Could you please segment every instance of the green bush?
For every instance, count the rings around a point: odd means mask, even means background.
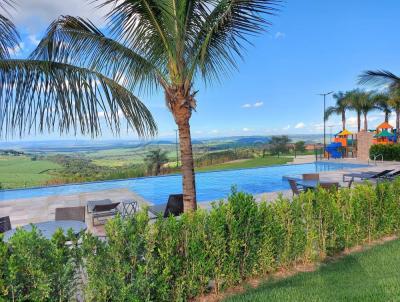
[[[76,280],[77,272],[84,274],[81,292],[87,301],[186,301],[210,291],[218,292],[237,284],[250,277],[264,275],[282,267],[287,267],[296,263],[319,261],[346,249],[384,236],[398,233],[400,228],[400,209],[399,204],[400,180],[374,185],[368,184],[358,185],[353,189],[342,189],[337,192],[318,191],[304,193],[291,200],[280,197],[273,203],[256,203],[252,195],[233,190],[227,202],[216,202],[209,211],[203,210],[185,214],[178,218],[158,219],[151,223],[145,210],[128,219],[116,218],[106,224],[107,242],[88,234],[84,236],[80,245],[74,244],[66,249],[65,244],[66,238],[59,234],[50,242],[35,232],[30,233],[19,231],[12,239],[9,246],[0,240],[0,291],[5,299],[19,301],[66,301],[71,299],[79,284]]]
[[[372,145],[369,151],[370,157],[372,159],[377,155],[382,155],[384,160],[392,161],[399,161],[400,159],[400,144],[396,144],[386,145],[379,144],[375,145]],[[380,159],[380,158],[381,157],[377,158]]]

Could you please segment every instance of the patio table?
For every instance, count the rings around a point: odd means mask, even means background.
[[[88,213],[92,213],[95,206],[98,205],[107,205],[112,203],[113,202],[109,199],[104,199],[102,200],[96,200],[88,201],[87,204],[87,211]]]
[[[62,229],[65,234],[70,229],[72,229],[73,233],[77,235],[87,229],[86,223],[80,221],[70,220],[60,220],[58,221],[49,221],[38,223],[31,224],[22,226],[23,227],[18,227],[23,229],[27,231],[31,231],[34,225],[40,233],[47,239],[51,239],[53,235],[58,229]],[[7,242],[13,235],[17,230],[17,228],[8,231],[4,233],[4,241]]]
[[[320,183],[321,184],[327,183],[331,184],[333,181],[315,180],[298,180],[296,181],[297,185],[301,186],[305,189],[316,189]]]

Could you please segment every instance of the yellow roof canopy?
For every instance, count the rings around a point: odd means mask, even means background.
[[[354,134],[346,129],[345,129],[339,133],[338,132],[338,136],[344,136],[350,135]]]

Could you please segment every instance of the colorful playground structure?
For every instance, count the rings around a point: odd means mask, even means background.
[[[333,141],[326,147],[325,157],[331,158],[335,158],[354,157],[355,155],[356,143],[354,138],[353,133],[345,129],[344,130],[334,135]]]
[[[357,157],[357,134],[354,134],[346,129],[334,135],[332,141],[325,149],[325,158],[336,158]],[[377,127],[373,132],[372,144],[393,144],[397,142],[396,135],[396,130],[388,122],[384,122],[377,126]]]

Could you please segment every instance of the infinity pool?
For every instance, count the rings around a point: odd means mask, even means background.
[[[354,164],[317,162],[316,163],[289,165],[283,165],[257,168],[223,171],[196,173],[196,185],[198,201],[208,201],[226,197],[230,192],[232,185],[237,186],[238,190],[242,190],[254,194],[289,189],[288,182],[282,179],[283,176],[291,176],[306,173],[330,171],[357,168],[367,166]],[[157,204],[166,202],[167,198],[169,194],[178,193],[182,192],[181,175],[169,175],[171,176],[151,177],[78,184],[47,187],[0,191],[0,201],[4,200],[25,198],[40,197],[55,195],[65,195],[111,189],[123,188],[127,188],[139,194],[152,203]]]

